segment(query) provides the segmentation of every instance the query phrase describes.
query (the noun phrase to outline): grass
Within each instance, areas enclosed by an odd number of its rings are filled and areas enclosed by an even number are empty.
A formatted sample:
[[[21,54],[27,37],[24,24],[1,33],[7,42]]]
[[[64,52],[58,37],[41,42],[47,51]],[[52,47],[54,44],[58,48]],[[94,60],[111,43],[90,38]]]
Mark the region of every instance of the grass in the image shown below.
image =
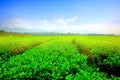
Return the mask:
[[[60,79],[65,80],[63,79],[70,80],[114,80],[120,80],[119,70],[120,68],[120,36],[82,36],[84,35],[78,36],[50,36],[39,36],[24,34],[25,35],[17,34],[2,34],[4,35],[0,35],[0,64],[1,62],[0,69],[0,78],[3,79],[40,79],[47,80],[45,79],[53,80]]]

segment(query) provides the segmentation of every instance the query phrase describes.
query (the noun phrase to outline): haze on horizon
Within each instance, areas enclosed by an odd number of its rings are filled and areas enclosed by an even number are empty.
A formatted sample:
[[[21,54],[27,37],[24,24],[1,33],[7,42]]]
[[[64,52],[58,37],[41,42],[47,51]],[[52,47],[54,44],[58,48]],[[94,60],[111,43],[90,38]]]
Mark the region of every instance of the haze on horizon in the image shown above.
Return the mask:
[[[64,33],[68,32],[75,33],[89,33],[108,34],[120,34],[120,0],[0,0],[0,29],[7,31],[20,32],[60,32]]]

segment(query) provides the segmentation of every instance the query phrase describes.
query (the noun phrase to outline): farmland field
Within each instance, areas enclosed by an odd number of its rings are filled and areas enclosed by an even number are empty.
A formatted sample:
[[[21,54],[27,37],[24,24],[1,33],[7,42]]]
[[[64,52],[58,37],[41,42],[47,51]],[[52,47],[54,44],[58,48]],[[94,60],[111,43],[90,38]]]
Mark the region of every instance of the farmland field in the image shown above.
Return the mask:
[[[120,36],[98,36],[78,35],[69,35],[49,36],[44,36],[20,34],[2,34],[4,35],[0,35],[0,79],[6,80],[15,79],[25,79],[54,80],[60,79],[61,80],[120,80]]]

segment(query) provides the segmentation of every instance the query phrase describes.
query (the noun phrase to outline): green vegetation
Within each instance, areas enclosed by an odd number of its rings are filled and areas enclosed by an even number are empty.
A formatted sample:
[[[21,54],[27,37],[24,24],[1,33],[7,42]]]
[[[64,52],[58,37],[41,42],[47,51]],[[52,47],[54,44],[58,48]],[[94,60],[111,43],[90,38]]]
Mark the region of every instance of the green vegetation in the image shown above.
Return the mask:
[[[64,80],[112,80],[120,80],[120,36],[87,36],[79,35],[75,36],[69,35],[65,36],[38,36],[26,34],[2,34],[0,37],[0,79],[6,80],[13,79],[28,79],[49,80],[55,80],[59,79]]]

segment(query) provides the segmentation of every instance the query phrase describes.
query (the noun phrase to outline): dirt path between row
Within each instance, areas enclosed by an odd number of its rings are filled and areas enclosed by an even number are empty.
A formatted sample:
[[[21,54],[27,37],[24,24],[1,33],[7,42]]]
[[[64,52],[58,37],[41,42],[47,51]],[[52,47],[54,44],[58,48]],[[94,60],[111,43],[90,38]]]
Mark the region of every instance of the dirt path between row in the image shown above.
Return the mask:
[[[78,50],[80,54],[84,54],[88,56],[88,61],[91,61],[92,59],[92,53],[88,50],[83,49],[80,45],[80,44],[77,43],[75,39],[73,41],[72,39],[72,44],[75,45]]]
[[[83,48],[81,48],[80,44],[78,44],[75,39],[74,40],[72,40],[72,44],[76,46],[80,54],[84,54],[88,56],[88,59],[87,59],[89,63],[91,64],[91,63],[98,64],[98,60],[96,60],[97,59],[97,57],[93,57],[94,54],[92,53],[89,50],[84,50]],[[119,67],[113,67],[113,68],[110,68],[112,66],[106,64],[106,65],[97,65],[97,67],[99,67],[99,70],[100,72],[104,72],[108,74],[108,77],[110,77],[111,75],[117,76],[117,77],[120,77],[120,73],[119,73],[119,70],[120,68]],[[101,63],[104,59],[108,57],[106,56],[105,57],[103,55],[99,55]],[[103,57],[104,57],[104,58]],[[109,68],[110,68],[110,69]]]

